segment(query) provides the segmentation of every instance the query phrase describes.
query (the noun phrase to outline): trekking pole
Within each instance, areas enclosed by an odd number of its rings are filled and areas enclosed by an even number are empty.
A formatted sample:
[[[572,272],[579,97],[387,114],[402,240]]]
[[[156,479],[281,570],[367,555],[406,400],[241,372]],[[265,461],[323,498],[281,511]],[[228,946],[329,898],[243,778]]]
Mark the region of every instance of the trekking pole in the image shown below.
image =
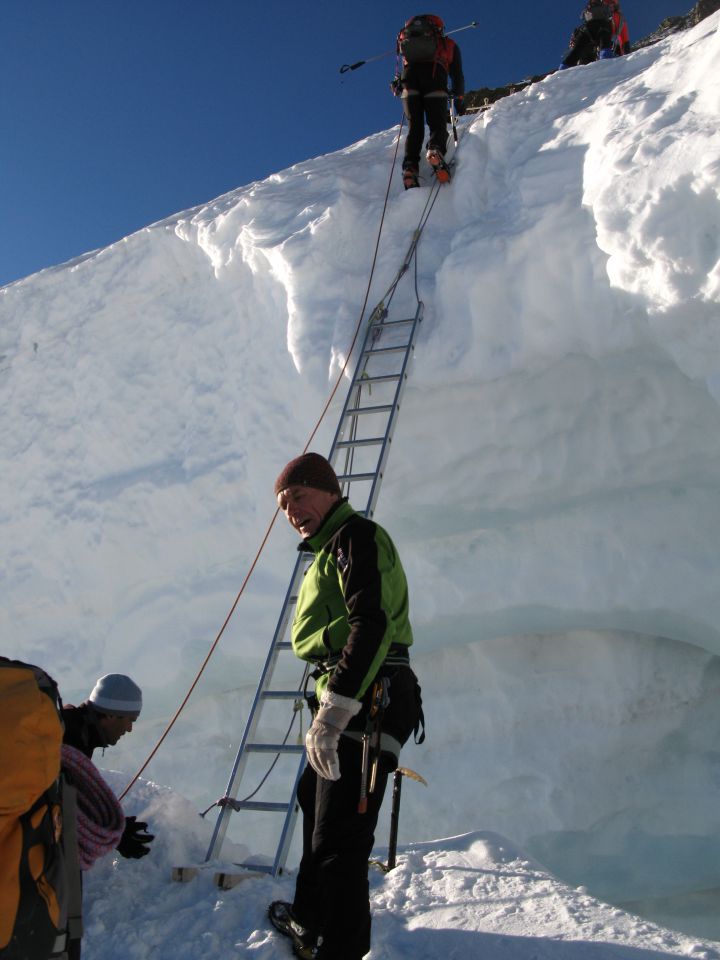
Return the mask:
[[[393,869],[396,865],[396,856],[402,781],[402,777],[406,776],[427,786],[425,779],[414,771],[408,768],[398,767],[395,771],[393,785],[389,841],[388,848],[388,861],[386,871]]]
[[[339,72],[343,74],[350,71],[353,71],[366,64],[372,62],[382,59],[395,53],[395,50],[391,50],[359,61],[352,64],[344,64],[339,68]]]
[[[343,74],[357,69],[368,63],[374,62],[396,53],[396,50],[391,50],[356,62],[352,64],[344,64],[339,68],[339,72]],[[446,32],[446,36],[472,28],[479,26],[479,21],[473,21],[465,25]]]
[[[448,36],[468,29],[475,28],[479,26],[479,21],[472,21],[465,25],[446,32],[445,36]]]
[[[458,140],[457,125],[456,121],[457,119],[455,107],[455,102],[454,97],[450,96],[450,118],[453,135],[454,144],[457,148]]]

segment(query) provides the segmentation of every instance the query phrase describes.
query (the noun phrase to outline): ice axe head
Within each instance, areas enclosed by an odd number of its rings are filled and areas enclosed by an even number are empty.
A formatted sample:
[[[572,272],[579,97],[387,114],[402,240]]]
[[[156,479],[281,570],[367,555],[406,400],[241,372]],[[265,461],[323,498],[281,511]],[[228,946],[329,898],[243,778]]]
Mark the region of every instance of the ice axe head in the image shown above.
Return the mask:
[[[401,767],[396,768],[396,773],[421,783],[426,786],[428,785],[426,780],[419,774],[409,768]]]

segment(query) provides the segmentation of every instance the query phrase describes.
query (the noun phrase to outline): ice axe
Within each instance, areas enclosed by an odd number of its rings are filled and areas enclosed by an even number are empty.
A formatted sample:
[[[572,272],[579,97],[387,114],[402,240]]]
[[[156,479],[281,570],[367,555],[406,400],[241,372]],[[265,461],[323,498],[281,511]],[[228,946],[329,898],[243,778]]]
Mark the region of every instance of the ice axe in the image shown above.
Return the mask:
[[[428,786],[427,781],[418,773],[408,768],[399,767],[394,771],[391,811],[390,830],[388,849],[388,860],[387,865],[379,861],[370,861],[378,866],[386,873],[395,868],[396,864],[397,838],[398,834],[399,816],[403,776]]]

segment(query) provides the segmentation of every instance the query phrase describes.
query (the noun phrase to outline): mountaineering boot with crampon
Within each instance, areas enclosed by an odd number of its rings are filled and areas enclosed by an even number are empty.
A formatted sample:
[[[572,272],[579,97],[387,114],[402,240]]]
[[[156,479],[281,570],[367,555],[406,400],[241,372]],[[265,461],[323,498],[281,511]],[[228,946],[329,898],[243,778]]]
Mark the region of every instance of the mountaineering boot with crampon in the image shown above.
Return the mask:
[[[272,924],[279,932],[292,940],[294,953],[301,958],[313,958],[316,945],[317,934],[301,925],[293,916],[291,903],[283,901],[273,901],[268,908],[268,916]]]
[[[428,162],[432,168],[435,176],[440,183],[448,183],[451,178],[450,170],[439,150],[431,149],[427,151],[426,157]]]
[[[419,187],[419,170],[417,165],[406,161],[403,164],[403,183],[406,190],[412,188]]]

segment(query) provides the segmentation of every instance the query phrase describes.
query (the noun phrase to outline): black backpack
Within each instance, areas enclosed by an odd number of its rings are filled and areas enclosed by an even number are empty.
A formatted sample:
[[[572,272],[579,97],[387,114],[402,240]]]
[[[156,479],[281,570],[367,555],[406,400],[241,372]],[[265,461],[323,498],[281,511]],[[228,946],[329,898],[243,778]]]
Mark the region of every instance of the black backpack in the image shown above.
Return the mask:
[[[613,11],[611,6],[603,0],[589,0],[583,12],[583,16],[586,22],[601,20],[612,21]]]
[[[79,874],[74,817],[75,809],[61,775],[61,751],[63,731],[60,696],[55,682],[41,668],[4,657],[0,657],[0,854],[0,960],[42,960],[65,955],[70,913],[79,920]],[[74,926],[76,937],[81,934],[80,926]]]
[[[397,50],[407,64],[412,64],[426,62],[435,62],[442,59],[443,39],[442,21],[433,15],[426,14],[410,18],[398,35],[397,42]]]

